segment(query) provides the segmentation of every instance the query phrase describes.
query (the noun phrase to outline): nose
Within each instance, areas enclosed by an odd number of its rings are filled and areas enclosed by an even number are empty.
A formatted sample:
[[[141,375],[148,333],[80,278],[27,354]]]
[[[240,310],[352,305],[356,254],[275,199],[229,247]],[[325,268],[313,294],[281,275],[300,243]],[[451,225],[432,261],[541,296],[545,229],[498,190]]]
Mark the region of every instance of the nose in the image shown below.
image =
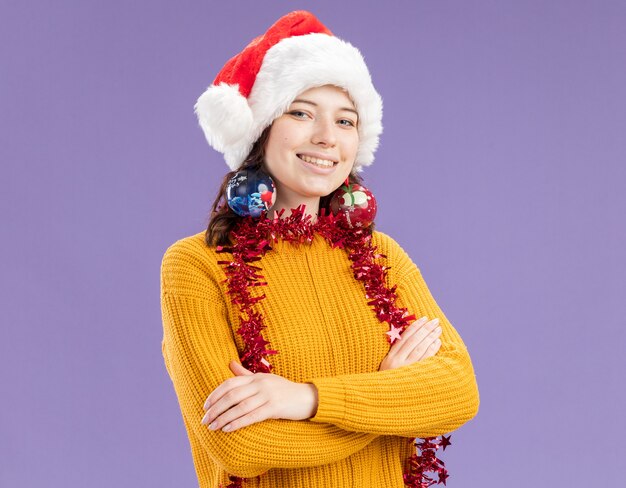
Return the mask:
[[[312,143],[326,147],[332,147],[336,145],[336,138],[334,122],[328,118],[324,117],[320,117],[315,121],[314,130],[312,136]]]

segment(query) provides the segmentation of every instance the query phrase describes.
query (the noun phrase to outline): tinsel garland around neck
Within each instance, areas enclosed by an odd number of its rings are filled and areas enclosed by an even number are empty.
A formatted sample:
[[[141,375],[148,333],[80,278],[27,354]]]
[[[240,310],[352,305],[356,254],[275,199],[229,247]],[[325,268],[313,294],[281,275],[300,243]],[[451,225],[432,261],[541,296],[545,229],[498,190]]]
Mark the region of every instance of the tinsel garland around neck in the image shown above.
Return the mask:
[[[268,348],[269,342],[263,338],[264,318],[255,308],[255,304],[265,298],[265,293],[254,297],[250,290],[254,287],[267,285],[260,273],[262,269],[254,264],[262,259],[266,252],[272,250],[272,244],[280,239],[295,244],[311,244],[317,232],[324,237],[332,247],[344,249],[348,255],[355,279],[363,283],[366,297],[376,316],[382,322],[387,322],[391,328],[386,334],[388,341],[391,345],[416,318],[405,309],[395,306],[397,285],[387,287],[385,282],[388,266],[377,264],[376,260],[387,256],[376,252],[376,248],[372,243],[372,228],[352,228],[343,214],[322,214],[313,222],[311,215],[305,215],[303,204],[284,217],[282,209],[272,220],[264,213],[258,220],[248,217],[241,220],[231,233],[234,244],[230,246],[217,246],[217,253],[230,253],[233,259],[217,261],[224,268],[228,290],[232,303],[238,306],[240,314],[240,325],[237,331],[244,343],[244,351],[240,358],[243,366],[255,373],[270,373],[273,367],[267,358],[279,352]],[[417,449],[407,461],[407,469],[403,476],[404,485],[413,488],[426,488],[434,484],[445,483],[448,475],[443,461],[437,458],[436,452],[440,447],[444,450],[450,443],[450,436],[440,438],[410,439]],[[227,488],[242,487],[246,479],[230,475]],[[437,473],[438,480],[431,478],[425,473]]]

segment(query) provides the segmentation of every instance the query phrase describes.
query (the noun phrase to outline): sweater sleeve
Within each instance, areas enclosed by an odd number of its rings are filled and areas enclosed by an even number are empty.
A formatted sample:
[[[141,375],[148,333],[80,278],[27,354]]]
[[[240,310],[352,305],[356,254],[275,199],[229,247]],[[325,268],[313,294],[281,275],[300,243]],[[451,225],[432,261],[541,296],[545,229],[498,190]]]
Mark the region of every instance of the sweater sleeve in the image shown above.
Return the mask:
[[[203,405],[208,395],[222,382],[234,376],[228,366],[230,359],[238,359],[238,354],[231,329],[228,324],[226,303],[214,271],[207,270],[207,263],[198,259],[198,251],[179,242],[166,250],[161,267],[161,302],[163,325],[162,350],[167,370],[173,383],[189,436],[194,436],[212,459],[228,473],[243,477],[255,477],[272,468],[297,468],[332,463],[347,457],[363,448],[378,436],[364,433],[348,432],[330,423],[316,423],[278,419],[270,419],[227,433],[220,430],[212,431],[200,421],[204,415]]]
[[[437,436],[455,430],[475,416],[479,407],[479,394],[475,375],[469,353],[460,336],[439,307],[430,292],[419,269],[399,245],[389,237],[385,236],[386,245],[381,248],[395,272],[391,277],[397,284],[398,306],[406,307],[419,318],[424,315],[431,319],[439,317],[442,330],[441,346],[436,355],[413,364],[390,370],[307,379],[318,388],[319,403],[316,415],[309,421],[331,423],[350,431],[413,437]]]

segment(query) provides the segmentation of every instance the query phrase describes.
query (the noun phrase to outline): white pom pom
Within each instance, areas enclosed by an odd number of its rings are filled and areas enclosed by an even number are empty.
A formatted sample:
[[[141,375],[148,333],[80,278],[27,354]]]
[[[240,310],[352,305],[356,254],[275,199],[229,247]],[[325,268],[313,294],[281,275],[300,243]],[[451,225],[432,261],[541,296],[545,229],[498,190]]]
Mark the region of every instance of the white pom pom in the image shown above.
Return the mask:
[[[223,82],[218,85],[210,85],[198,99],[194,107],[200,125],[209,144],[218,151],[223,153],[230,147],[238,145],[241,141],[248,139],[253,126],[253,116],[247,101],[240,93],[237,85],[229,85]]]

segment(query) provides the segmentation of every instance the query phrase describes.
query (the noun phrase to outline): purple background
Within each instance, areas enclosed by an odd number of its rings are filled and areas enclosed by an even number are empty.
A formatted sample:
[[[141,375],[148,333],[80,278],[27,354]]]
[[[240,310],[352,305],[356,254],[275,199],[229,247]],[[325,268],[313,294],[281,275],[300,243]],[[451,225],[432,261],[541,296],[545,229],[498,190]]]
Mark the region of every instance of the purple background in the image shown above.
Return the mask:
[[[159,269],[163,252],[174,240],[202,231],[219,182],[228,167],[206,143],[193,113],[193,104],[224,63],[284,13],[301,7],[311,10],[337,34],[362,49],[385,105],[384,131],[376,162],[363,174],[381,204],[377,228],[394,236],[419,265],[435,298],[465,340],[474,361],[481,397],[479,416],[453,434],[453,447],[442,455],[451,473],[449,487],[617,486],[623,474],[625,419],[625,253],[626,3],[615,1],[471,1],[337,2],[100,2],[83,0],[58,2],[4,2],[0,14],[0,89],[2,188],[2,323],[0,383],[0,486],[9,487],[197,486],[177,399],[162,361]]]

